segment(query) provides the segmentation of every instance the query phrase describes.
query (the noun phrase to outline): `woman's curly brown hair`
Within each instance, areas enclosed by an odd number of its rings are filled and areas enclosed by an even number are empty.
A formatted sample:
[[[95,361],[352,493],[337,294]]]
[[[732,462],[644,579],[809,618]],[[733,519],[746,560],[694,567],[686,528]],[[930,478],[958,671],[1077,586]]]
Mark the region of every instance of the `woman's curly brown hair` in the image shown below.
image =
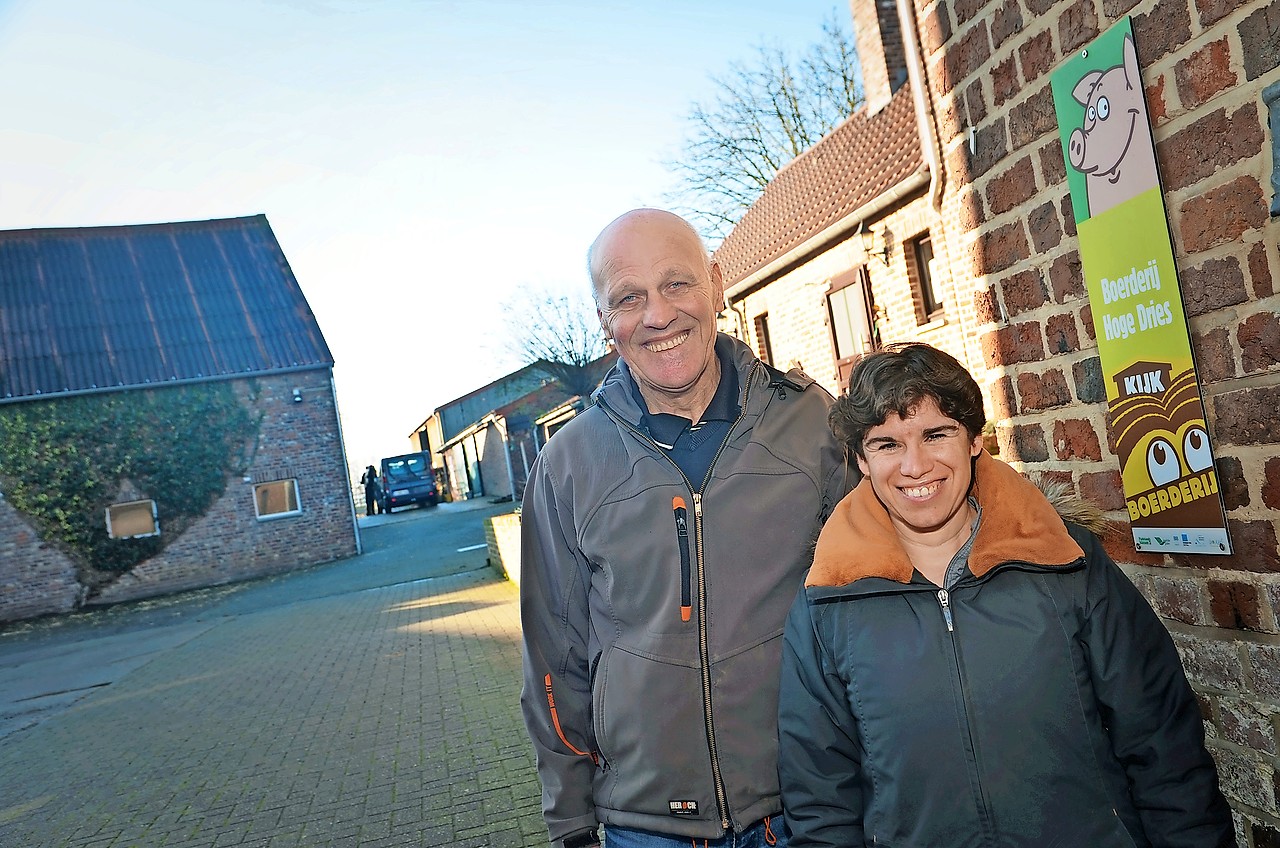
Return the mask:
[[[829,413],[829,424],[834,435],[849,450],[863,457],[863,442],[869,429],[884,423],[890,413],[906,418],[923,398],[930,397],[936,401],[941,412],[964,426],[970,438],[980,435],[986,420],[980,388],[964,366],[952,356],[927,344],[914,342],[889,345],[884,349],[866,355],[855,364],[850,374],[847,391],[836,400]]]

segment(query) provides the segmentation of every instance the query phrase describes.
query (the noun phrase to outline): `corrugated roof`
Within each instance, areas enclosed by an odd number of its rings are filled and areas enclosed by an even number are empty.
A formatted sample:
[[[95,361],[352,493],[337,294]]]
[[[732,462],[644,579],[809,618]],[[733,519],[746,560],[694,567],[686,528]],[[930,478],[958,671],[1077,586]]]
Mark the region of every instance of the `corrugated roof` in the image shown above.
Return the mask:
[[[0,231],[0,402],[48,396],[333,365],[328,345],[264,215],[243,218],[124,226]]]
[[[862,110],[850,117],[810,149],[781,169],[715,252],[727,289],[808,241],[917,172],[924,164],[909,84],[901,86],[886,107],[870,117]]]

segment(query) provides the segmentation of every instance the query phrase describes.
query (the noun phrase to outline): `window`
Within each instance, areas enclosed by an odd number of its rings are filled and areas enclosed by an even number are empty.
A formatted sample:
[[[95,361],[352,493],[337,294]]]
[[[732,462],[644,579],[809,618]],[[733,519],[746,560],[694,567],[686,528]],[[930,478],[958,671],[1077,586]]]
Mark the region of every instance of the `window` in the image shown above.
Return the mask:
[[[106,524],[109,537],[115,539],[125,539],[157,536],[160,532],[154,500],[139,500],[110,505],[106,511]]]
[[[281,517],[300,514],[299,498],[296,479],[287,479],[258,484],[254,488],[255,507],[257,518],[262,519]]]
[[[862,266],[833,280],[828,298],[829,321],[836,364],[837,378],[842,389],[846,384],[849,372],[859,356],[876,349],[879,345],[878,333],[873,319],[874,305],[866,267]]]
[[[769,333],[768,320],[768,313],[763,313],[755,317],[754,324],[757,353],[760,359],[767,364],[774,365]]]
[[[909,263],[909,272],[916,294],[918,307],[917,320],[921,325],[943,317],[944,309],[936,290],[932,271],[934,255],[930,235],[927,233],[910,243],[909,255],[912,259]]]

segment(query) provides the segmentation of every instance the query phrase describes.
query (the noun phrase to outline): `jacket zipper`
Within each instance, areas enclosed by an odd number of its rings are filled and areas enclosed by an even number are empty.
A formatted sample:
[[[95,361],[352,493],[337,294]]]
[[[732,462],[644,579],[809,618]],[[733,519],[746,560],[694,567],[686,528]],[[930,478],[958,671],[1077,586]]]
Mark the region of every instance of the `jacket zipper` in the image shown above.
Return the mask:
[[[954,632],[953,618],[951,613],[949,594],[945,588],[939,590],[937,594],[947,628],[948,632]]]
[[[706,590],[702,519],[703,514],[701,493],[697,492],[679,467],[650,437],[617,414],[602,397],[597,397],[596,402],[612,418],[646,443],[653,446],[662,457],[674,467],[691,495],[694,506],[696,569],[698,588],[698,606],[699,650],[703,695],[704,719],[716,798],[719,809],[722,828],[727,831],[731,825],[728,813],[727,791],[724,782],[718,756],[711,691],[711,680],[709,654],[709,637],[706,624]],[[746,415],[752,380],[761,364],[757,361],[752,366],[744,382],[745,386],[739,417],[734,421],[707,469],[704,480],[710,480],[711,473],[723,452],[729,438]]]
[[[682,621],[686,622],[690,620],[692,610],[691,597],[692,588],[691,583],[691,568],[688,535],[687,508],[683,498],[676,496],[673,500],[673,510],[676,524],[680,558],[680,573],[681,601],[680,612]]]

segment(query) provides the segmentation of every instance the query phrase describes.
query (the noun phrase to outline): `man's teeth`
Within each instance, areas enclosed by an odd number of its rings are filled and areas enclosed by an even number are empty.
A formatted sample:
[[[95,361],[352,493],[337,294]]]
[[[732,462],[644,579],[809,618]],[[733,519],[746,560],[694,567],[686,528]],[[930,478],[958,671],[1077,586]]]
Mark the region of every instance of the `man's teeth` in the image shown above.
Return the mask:
[[[910,488],[904,488],[902,490],[907,497],[918,499],[925,498],[936,492],[940,484],[935,483],[927,486],[914,487]]]
[[[667,341],[654,343],[645,346],[653,352],[663,352],[675,348],[684,342],[688,337],[690,333],[686,332]]]

